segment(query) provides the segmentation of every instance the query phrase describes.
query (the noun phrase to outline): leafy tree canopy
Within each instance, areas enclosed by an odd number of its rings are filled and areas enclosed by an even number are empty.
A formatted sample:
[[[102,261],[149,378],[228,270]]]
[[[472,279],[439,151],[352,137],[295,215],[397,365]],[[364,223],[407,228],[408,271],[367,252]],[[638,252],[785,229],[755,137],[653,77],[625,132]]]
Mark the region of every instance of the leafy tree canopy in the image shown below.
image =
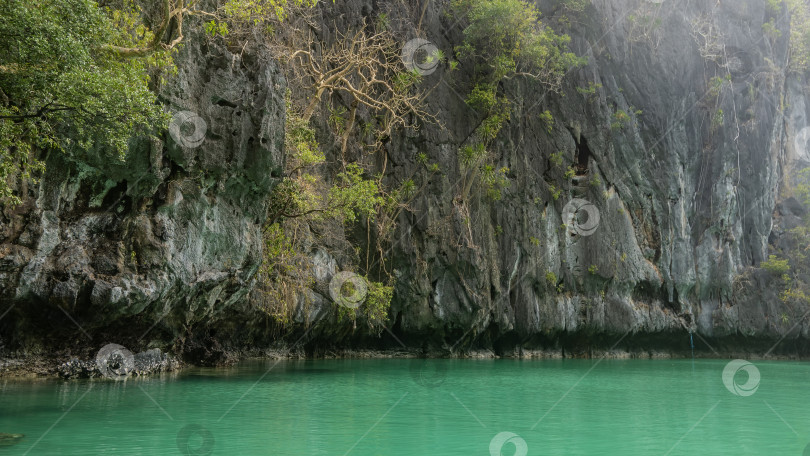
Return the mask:
[[[558,35],[540,21],[540,13],[533,4],[524,0],[454,0],[453,4],[456,10],[464,12],[469,22],[464,31],[464,43],[457,48],[460,58],[473,60],[479,63],[479,72],[488,83],[497,82],[504,78],[523,76],[539,80],[555,89],[559,88],[560,81],[569,68],[584,62],[575,55],[565,49],[570,39],[567,35]]]
[[[137,58],[127,58],[112,49],[129,48],[142,48],[154,40],[154,34],[140,22],[141,13],[132,2],[124,2],[121,9],[100,8],[93,0],[4,0],[0,5],[0,202],[15,204],[21,200],[12,193],[11,179],[30,177],[32,171],[43,168],[37,157],[44,151],[58,150],[73,158],[81,158],[91,151],[106,150],[124,157],[130,136],[144,129],[165,127],[166,117],[156,102],[156,95],[148,89],[149,66],[166,66],[170,64],[170,50],[159,50]]]

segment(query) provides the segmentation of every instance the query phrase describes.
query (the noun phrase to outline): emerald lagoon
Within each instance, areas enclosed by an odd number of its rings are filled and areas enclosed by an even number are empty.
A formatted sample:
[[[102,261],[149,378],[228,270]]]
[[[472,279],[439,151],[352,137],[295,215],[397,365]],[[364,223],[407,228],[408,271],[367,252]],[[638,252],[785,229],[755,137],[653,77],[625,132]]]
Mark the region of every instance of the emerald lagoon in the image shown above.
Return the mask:
[[[173,454],[308,455],[736,455],[803,455],[810,438],[810,398],[805,392],[810,380],[810,363],[770,361],[728,363],[732,360],[547,360],[366,359],[360,360],[250,361],[228,368],[191,368],[172,375],[114,380],[3,379],[0,400],[0,431],[25,436],[0,448],[0,454],[131,455]]]

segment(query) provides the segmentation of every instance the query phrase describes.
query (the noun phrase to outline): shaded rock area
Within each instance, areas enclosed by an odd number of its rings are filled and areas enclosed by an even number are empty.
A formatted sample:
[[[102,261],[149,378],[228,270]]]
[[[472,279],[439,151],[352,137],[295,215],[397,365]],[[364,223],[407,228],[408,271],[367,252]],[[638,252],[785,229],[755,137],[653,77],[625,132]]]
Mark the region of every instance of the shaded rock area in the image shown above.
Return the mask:
[[[179,350],[180,355],[185,362],[200,366],[220,366],[232,364],[238,360],[239,356],[235,351],[224,348],[217,339],[209,338],[192,340],[184,344]]]

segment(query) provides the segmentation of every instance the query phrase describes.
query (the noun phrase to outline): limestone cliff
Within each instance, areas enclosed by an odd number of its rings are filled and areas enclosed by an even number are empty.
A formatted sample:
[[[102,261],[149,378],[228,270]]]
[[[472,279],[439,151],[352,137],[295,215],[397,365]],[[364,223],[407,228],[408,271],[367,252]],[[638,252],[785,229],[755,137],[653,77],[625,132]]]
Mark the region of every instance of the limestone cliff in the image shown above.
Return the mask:
[[[568,73],[561,95],[516,78],[503,85],[515,108],[495,147],[497,167],[508,167],[509,184],[497,202],[476,191],[461,205],[457,153],[482,117],[459,96],[470,75],[451,71],[444,62],[423,79],[434,88],[427,102],[442,124],[399,133],[386,144],[386,179],[396,183],[416,172],[418,153],[423,152],[441,168],[402,216],[389,253],[397,280],[389,327],[378,340],[339,321],[328,291],[329,279],[348,266],[325,245],[311,246],[316,282],[308,300],[302,299],[288,342],[300,341],[310,347],[413,347],[456,352],[482,348],[508,355],[518,349],[561,349],[576,356],[607,348],[689,351],[689,331],[697,334],[696,349],[717,355],[744,349],[763,354],[780,339],[787,338],[774,352],[803,353],[809,326],[802,309],[786,308],[767,279],[751,272],[745,283],[738,278],[767,258],[769,247],[803,210],[780,193],[792,172],[810,163],[806,129],[810,112],[806,79],[789,71],[788,34],[766,35],[761,25],[772,19],[779,30],[789,30],[789,17],[772,14],[760,0],[727,2],[595,0],[581,12],[568,12],[560,1],[539,2],[545,22],[572,36],[571,48],[589,63]],[[86,344],[112,341],[120,331],[136,344],[182,347],[186,337],[220,341],[236,347],[265,346],[276,340],[276,327],[247,300],[261,259],[261,230],[269,193],[283,163],[284,83],[270,55],[233,54],[196,32],[178,56],[180,75],[158,90],[168,110],[194,113],[160,142],[136,141],[125,165],[99,159],[94,166],[79,166],[50,155],[47,173],[22,206],[3,212],[0,233],[0,335],[17,347],[39,346],[50,331]],[[422,37],[450,56],[462,37],[459,19],[446,13],[447,1],[405,6],[400,2],[351,0],[322,6],[324,28],[357,26],[364,17],[386,13],[392,24],[419,24],[398,31],[408,38]]]

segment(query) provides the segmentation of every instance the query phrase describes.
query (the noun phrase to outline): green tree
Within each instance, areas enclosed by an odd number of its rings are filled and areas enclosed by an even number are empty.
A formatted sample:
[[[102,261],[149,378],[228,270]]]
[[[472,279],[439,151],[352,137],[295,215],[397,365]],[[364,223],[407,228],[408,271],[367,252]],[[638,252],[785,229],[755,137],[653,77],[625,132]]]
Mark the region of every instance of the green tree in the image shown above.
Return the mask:
[[[123,157],[133,132],[164,127],[167,119],[148,87],[150,66],[166,65],[170,60],[170,48],[149,48],[156,38],[140,21],[139,11],[129,2],[124,9],[104,10],[91,0],[4,0],[0,5],[0,178],[0,201],[14,205],[21,200],[12,191],[13,181],[28,178],[35,170],[42,170],[41,154],[50,151],[61,152],[74,159],[87,160],[90,154],[111,153]]]
[[[571,66],[580,64],[581,60],[574,54],[565,50],[570,38],[566,35],[559,35],[540,21],[540,13],[533,4],[524,0],[455,0],[453,4],[457,11],[465,11],[469,24],[464,30],[464,43],[456,49],[461,59],[473,59],[476,63],[477,73],[480,78],[490,84],[501,80],[520,76],[537,80],[558,91],[564,75]]]
[[[515,78],[523,78],[539,82],[550,90],[559,92],[564,76],[571,67],[582,64],[583,60],[567,50],[567,45],[570,39],[567,35],[559,35],[541,22],[539,12],[533,4],[525,0],[454,0],[452,4],[455,11],[467,19],[463,44],[455,48],[461,63],[473,69],[473,85],[466,100],[469,105],[485,116],[473,135],[473,145],[462,147],[459,152],[459,164],[465,180],[460,199],[466,200],[474,182],[480,182],[490,197],[496,199],[501,196],[500,188],[507,185],[506,168],[496,168],[488,151],[488,147],[511,116],[511,103],[502,91],[500,82]],[[545,112],[542,116],[549,129],[553,128],[553,117]]]

